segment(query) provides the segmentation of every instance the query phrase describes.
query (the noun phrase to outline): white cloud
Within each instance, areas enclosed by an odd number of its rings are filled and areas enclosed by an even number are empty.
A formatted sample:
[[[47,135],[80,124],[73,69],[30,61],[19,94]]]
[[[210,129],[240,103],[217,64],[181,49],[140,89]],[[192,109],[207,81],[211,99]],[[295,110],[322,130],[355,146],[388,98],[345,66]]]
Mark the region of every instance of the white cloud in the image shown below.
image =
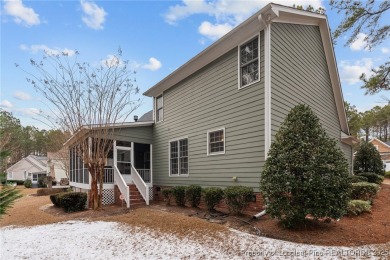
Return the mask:
[[[359,82],[360,80],[360,76],[365,72],[366,76],[370,76],[372,73],[371,69],[373,68],[373,63],[372,59],[368,58],[358,60],[352,63],[348,61],[341,61],[340,64],[340,78],[342,82],[348,84],[348,85],[352,85]]]
[[[25,92],[21,91],[18,91],[14,93],[14,97],[17,99],[25,101],[27,100],[31,100],[32,99],[31,95]]]
[[[385,54],[389,53],[390,51],[390,49],[388,48],[383,47],[382,49],[381,47],[381,52]]]
[[[356,40],[350,45],[350,48],[354,51],[359,51],[363,49],[368,50],[368,48],[366,46],[366,40],[367,35],[363,33],[359,33],[357,36]]]
[[[200,34],[209,38],[212,40],[216,40],[218,39],[230,31],[230,30],[234,27],[226,23],[224,24],[211,24],[210,22],[204,21],[199,27],[198,29]]]
[[[66,48],[63,49],[59,48],[51,48],[45,45],[34,45],[28,46],[24,44],[22,44],[21,46],[20,44],[20,49],[24,51],[28,51],[34,54],[35,54],[41,51],[45,52],[46,54],[51,56],[65,54],[69,56],[73,56],[75,54],[75,50],[73,50]]]
[[[229,30],[237,25],[254,13],[269,3],[269,0],[261,0],[245,1],[245,5],[242,1],[232,0],[210,0],[212,1],[200,0],[196,1],[192,0],[183,0],[182,3],[171,6],[168,11],[164,16],[166,22],[170,24],[175,24],[179,21],[193,15],[209,15],[215,21],[204,21],[199,28],[199,32],[202,33],[200,29],[209,35],[203,34],[214,40],[220,37],[230,28]],[[307,6],[311,5],[315,8],[322,7],[321,0],[298,0],[294,1],[288,0],[276,0],[272,2],[292,6],[292,4]],[[214,33],[208,29],[215,29],[219,31]],[[224,33],[219,32],[224,31]]]
[[[39,109],[35,108],[23,108],[15,110],[15,112],[18,112],[23,115],[28,116],[34,116],[39,114],[42,112]]]
[[[80,3],[84,14],[82,17],[82,21],[89,27],[96,30],[101,29],[103,29],[103,25],[105,21],[105,18],[107,14],[104,9],[100,7],[93,2],[86,0],[80,0]]]
[[[106,59],[101,60],[101,65],[107,67],[114,67],[118,66],[120,67],[124,65],[124,63],[121,59],[114,55],[110,54],[108,54]]]
[[[11,102],[5,99],[0,102],[0,107],[7,108],[12,108],[13,106]]]
[[[14,21],[17,23],[22,24],[27,26],[38,25],[40,24],[40,21],[39,16],[32,8],[24,6],[22,0],[4,0],[5,3],[4,6],[5,13],[9,15],[14,17]]]
[[[144,64],[142,67],[142,68],[147,69],[153,71],[155,71],[161,68],[162,67],[162,63],[160,61],[153,57],[151,57],[148,64]]]

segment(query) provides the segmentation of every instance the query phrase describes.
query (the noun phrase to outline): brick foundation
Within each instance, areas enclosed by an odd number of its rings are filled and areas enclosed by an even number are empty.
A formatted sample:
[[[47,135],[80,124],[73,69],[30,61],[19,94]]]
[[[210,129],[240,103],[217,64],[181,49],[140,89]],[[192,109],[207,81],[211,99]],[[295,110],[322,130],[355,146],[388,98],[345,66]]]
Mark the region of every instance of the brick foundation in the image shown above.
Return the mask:
[[[244,211],[245,214],[249,214],[250,215],[254,213],[258,213],[264,209],[264,202],[262,197],[260,193],[253,193],[256,197],[256,201],[254,202],[250,202],[248,206]],[[165,186],[154,186],[153,189],[153,195],[154,201],[163,201],[164,199],[163,195],[162,194],[162,190],[167,188],[171,188],[173,187]],[[224,212],[228,212],[228,208],[223,199],[216,207],[217,210]],[[204,201],[202,197],[199,207],[206,210],[206,206]],[[173,197],[170,204],[175,205],[175,202]],[[160,188],[160,191],[157,191],[157,188]],[[187,205],[185,206],[189,206],[191,205]]]

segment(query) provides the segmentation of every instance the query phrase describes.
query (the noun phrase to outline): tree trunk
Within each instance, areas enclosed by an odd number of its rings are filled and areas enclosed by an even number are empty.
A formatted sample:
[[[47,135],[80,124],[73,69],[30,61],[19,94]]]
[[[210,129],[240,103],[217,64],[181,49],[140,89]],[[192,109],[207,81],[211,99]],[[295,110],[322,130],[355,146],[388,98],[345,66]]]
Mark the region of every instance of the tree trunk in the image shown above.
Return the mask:
[[[104,167],[99,167],[99,176],[98,174],[99,180],[99,195],[98,198],[99,196],[98,206],[100,210],[102,208],[103,192],[103,179],[104,171]]]
[[[90,200],[90,204],[93,210],[99,209],[98,208],[98,191],[96,173],[92,173],[91,176],[92,176],[91,187]]]

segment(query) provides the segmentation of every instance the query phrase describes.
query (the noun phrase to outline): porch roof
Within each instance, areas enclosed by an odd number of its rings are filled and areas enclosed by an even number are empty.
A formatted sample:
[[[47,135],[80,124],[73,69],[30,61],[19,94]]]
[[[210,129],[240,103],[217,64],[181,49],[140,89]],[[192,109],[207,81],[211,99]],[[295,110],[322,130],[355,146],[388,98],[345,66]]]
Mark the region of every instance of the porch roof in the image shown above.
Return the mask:
[[[92,125],[85,125],[79,128],[79,130],[68,139],[63,145],[65,146],[69,146],[75,143],[78,137],[80,137],[87,134],[88,133],[93,130],[107,128],[117,129],[122,128],[135,128],[139,127],[152,126],[154,123],[154,121],[148,121],[146,122],[130,122],[118,123],[108,124],[104,126]]]

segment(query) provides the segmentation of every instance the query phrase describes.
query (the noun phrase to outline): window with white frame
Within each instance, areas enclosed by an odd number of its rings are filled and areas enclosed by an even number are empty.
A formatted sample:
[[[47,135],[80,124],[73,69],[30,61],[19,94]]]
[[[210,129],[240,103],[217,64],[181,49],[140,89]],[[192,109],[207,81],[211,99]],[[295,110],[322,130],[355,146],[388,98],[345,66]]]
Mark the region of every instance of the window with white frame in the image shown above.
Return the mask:
[[[163,120],[163,97],[162,95],[156,98],[156,122],[164,121]]]
[[[256,37],[247,42],[243,44],[239,47],[239,57],[240,79],[240,87],[244,87],[253,83],[259,80],[259,44],[258,35]]]
[[[225,129],[223,128],[221,129],[208,131],[207,136],[208,144],[207,151],[208,155],[219,154],[224,154],[225,152]]]
[[[170,175],[172,176],[187,175],[189,174],[188,151],[188,138],[184,138],[178,140],[170,141],[170,147],[169,151],[170,159]]]

